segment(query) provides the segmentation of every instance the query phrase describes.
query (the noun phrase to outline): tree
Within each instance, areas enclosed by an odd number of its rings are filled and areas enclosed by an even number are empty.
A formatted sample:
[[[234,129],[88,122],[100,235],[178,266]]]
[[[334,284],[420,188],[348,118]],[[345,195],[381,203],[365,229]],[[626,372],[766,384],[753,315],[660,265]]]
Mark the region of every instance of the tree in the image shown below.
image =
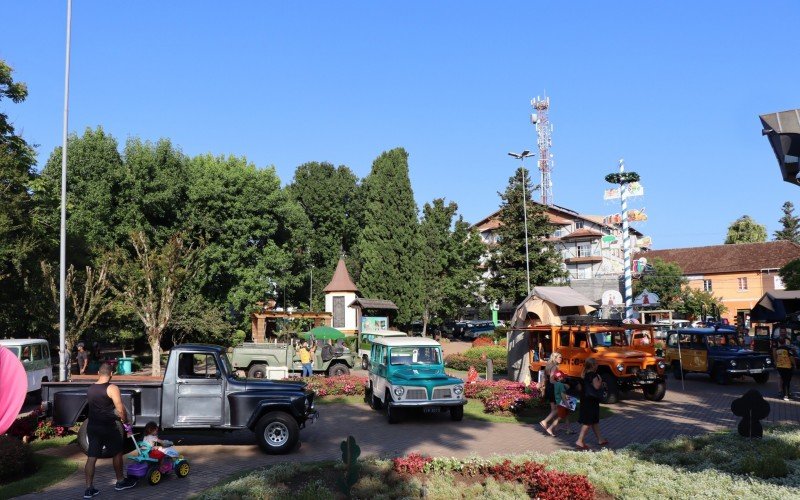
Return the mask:
[[[372,170],[363,183],[364,228],[356,247],[357,254],[362,264],[360,273],[357,279],[360,290],[367,297],[392,300],[398,307],[397,323],[408,324],[421,313],[419,288],[420,282],[419,265],[417,259],[420,249],[417,209],[408,174],[408,154],[403,148],[397,148],[381,154],[373,163]]]
[[[800,290],[800,259],[796,259],[786,264],[779,270],[779,274],[787,290]]]
[[[724,314],[727,309],[721,299],[714,296],[713,293],[689,287],[688,285],[684,285],[681,290],[681,293],[674,305],[676,311],[690,318],[702,318],[703,314],[708,314],[716,308],[720,314]]]
[[[329,163],[310,162],[299,166],[295,172],[293,182],[286,187],[291,198],[302,206],[311,226],[308,242],[309,263],[313,267],[314,291],[315,300],[323,300],[322,289],[330,280],[341,253],[351,255],[360,231],[360,222],[356,217],[357,210],[356,203],[359,188],[357,176],[346,166],[335,167]],[[313,310],[315,302],[308,306]],[[310,276],[306,283],[310,283]]]
[[[774,240],[785,240],[800,243],[800,217],[795,216],[793,213],[794,207],[791,201],[786,201],[782,207],[783,216],[779,221],[782,226],[782,230],[775,231],[774,236]]]
[[[756,223],[749,215],[744,215],[735,221],[729,226],[725,243],[726,244],[756,243],[765,242],[767,238],[766,226]]]
[[[119,277],[114,286],[117,294],[122,301],[143,323],[152,354],[152,376],[158,376],[161,372],[160,356],[162,336],[172,317],[178,295],[183,285],[197,270],[196,262],[197,252],[196,244],[189,241],[180,233],[173,236],[161,246],[154,245],[146,234],[140,231],[132,233],[130,237],[132,256],[120,251],[115,274]]]
[[[440,321],[448,317],[454,317],[460,309],[474,301],[480,277],[480,258],[484,251],[484,247],[477,233],[460,217],[454,221],[458,207],[454,201],[446,205],[444,199],[438,198],[424,205],[420,229],[422,248],[420,252],[423,335],[427,333],[427,325],[433,321]]]
[[[679,302],[682,294],[682,288],[686,281],[683,275],[683,272],[679,265],[656,258],[650,264],[653,270],[642,275],[640,279],[635,281],[633,290],[634,296],[639,296],[645,289],[658,295],[660,303],[665,309],[674,309]]]
[[[488,279],[486,294],[493,300],[518,304],[527,296],[525,233],[523,206],[522,167],[510,178],[505,192],[497,194],[502,198],[498,217],[500,224],[497,230],[498,241],[490,248],[488,266],[491,275]],[[530,287],[551,284],[561,280],[567,275],[563,269],[563,259],[548,239],[552,234],[554,229],[550,222],[542,205],[531,202],[532,192],[529,173],[526,168],[524,189],[527,209],[527,225],[530,266]]]

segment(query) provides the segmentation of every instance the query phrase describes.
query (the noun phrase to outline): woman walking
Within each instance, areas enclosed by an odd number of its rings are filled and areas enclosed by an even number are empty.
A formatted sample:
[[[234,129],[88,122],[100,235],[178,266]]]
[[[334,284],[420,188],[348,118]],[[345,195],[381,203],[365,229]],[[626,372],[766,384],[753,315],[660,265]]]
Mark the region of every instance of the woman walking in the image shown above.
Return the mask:
[[[790,386],[793,372],[796,368],[796,363],[791,351],[789,341],[787,337],[781,337],[779,346],[773,350],[773,359],[781,380],[781,395],[784,401],[789,401],[791,396]]]
[[[546,365],[544,371],[545,386],[544,399],[550,403],[551,411],[540,424],[547,434],[552,436],[553,434],[549,429],[552,420],[557,417],[557,402],[555,397],[554,382],[555,384],[554,375],[557,370],[562,359],[562,355],[558,352],[554,352]]]
[[[600,447],[608,445],[608,441],[602,437],[599,426],[599,406],[602,395],[602,379],[597,372],[597,361],[593,358],[588,358],[584,364],[582,389],[580,398],[579,417],[578,421],[582,425],[576,443],[576,447],[582,450],[589,450],[584,441],[590,426],[597,438]]]

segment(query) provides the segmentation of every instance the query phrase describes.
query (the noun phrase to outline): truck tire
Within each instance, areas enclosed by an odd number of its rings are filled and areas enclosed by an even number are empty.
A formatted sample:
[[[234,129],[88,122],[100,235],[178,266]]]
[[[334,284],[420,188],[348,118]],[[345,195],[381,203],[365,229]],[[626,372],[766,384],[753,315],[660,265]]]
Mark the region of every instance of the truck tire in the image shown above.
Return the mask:
[[[369,359],[367,355],[363,355],[361,362],[361,366],[363,370],[368,370],[369,368]]]
[[[386,416],[389,424],[395,424],[400,422],[400,408],[394,408],[389,404],[392,402],[392,398],[389,392],[387,390],[386,394],[386,398],[384,402]]]
[[[765,384],[769,379],[769,372],[764,372],[766,373],[762,373],[753,375],[753,377],[754,381],[758,384]]]
[[[450,408],[450,417],[452,421],[462,421],[463,419],[464,411],[464,407],[462,406],[455,406]]]
[[[84,454],[88,454],[88,419],[82,422],[78,431],[77,440],[79,447]],[[126,453],[133,450],[132,442],[130,439],[126,439],[125,432],[121,422],[117,421],[116,426],[123,439],[123,445],[122,452]],[[110,451],[103,446],[99,458],[112,458],[115,454],[108,452]]]
[[[285,454],[295,447],[299,439],[299,427],[293,416],[281,411],[277,411],[268,413],[260,418],[254,430],[259,445],[264,452],[268,454]]]
[[[346,364],[340,363],[337,363],[330,365],[327,371],[327,377],[343,376],[351,374],[349,369]]]
[[[643,390],[645,399],[652,401],[661,401],[665,397],[666,391],[666,381],[663,381],[652,384],[643,387]]]
[[[376,396],[371,386],[370,385],[369,392],[370,396],[369,403],[370,401],[370,406],[372,409],[377,411],[382,409],[382,403],[380,399]]]
[[[264,364],[254,364],[248,369],[247,378],[262,379],[266,378],[267,370],[267,366]]]
[[[672,366],[672,371],[674,376],[676,380],[681,380],[684,378],[685,374],[683,370],[682,369],[680,362],[676,361],[673,361]]]
[[[600,374],[603,381],[606,385],[606,397],[600,403],[607,404],[616,404],[619,400],[619,390],[616,378],[611,374],[607,372],[604,372]]]

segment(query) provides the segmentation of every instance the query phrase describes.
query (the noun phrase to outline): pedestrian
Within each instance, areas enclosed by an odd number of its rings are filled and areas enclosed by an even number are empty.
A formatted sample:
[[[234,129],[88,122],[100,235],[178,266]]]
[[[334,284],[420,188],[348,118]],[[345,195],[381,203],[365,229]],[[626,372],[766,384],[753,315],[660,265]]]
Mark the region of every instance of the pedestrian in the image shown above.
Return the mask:
[[[796,362],[792,353],[790,345],[787,337],[780,338],[780,345],[773,350],[773,359],[781,380],[781,395],[785,401],[790,400],[791,393],[790,386],[793,372],[796,368]]]
[[[85,374],[87,369],[88,365],[89,354],[85,350],[83,342],[78,342],[77,347],[78,351],[76,355],[76,359],[78,366],[78,370],[81,375]]]
[[[550,436],[554,436],[558,426],[561,420],[567,420],[567,432],[569,435],[569,424],[568,420],[570,409],[570,397],[567,393],[569,386],[564,382],[565,378],[565,374],[561,370],[556,370],[553,375],[555,400],[557,401],[557,416],[546,431]]]
[[[308,348],[308,342],[304,341],[301,345],[298,353],[302,367],[302,377],[311,377],[313,373],[312,357],[312,353],[315,351],[315,347]]]
[[[582,425],[576,443],[576,447],[583,450],[589,450],[584,441],[590,427],[592,429],[597,438],[599,447],[606,446],[610,442],[602,437],[599,426],[599,406],[603,391],[603,384],[602,379],[597,372],[597,361],[593,358],[588,358],[584,363],[582,390],[580,400],[579,416],[578,421]]]
[[[544,399],[550,403],[551,412],[539,423],[545,431],[549,434],[548,429],[552,419],[557,418],[557,402],[555,398],[553,373],[557,371],[559,365],[562,360],[562,356],[560,352],[554,352],[547,363],[544,370],[544,380],[545,384]]]
[[[109,364],[102,364],[98,371],[99,378],[96,383],[90,385],[87,394],[87,432],[88,440],[87,461],[85,467],[86,490],[83,499],[89,499],[101,493],[93,485],[96,462],[104,448],[113,455],[113,465],[117,479],[115,490],[119,491],[133,488],[138,483],[135,479],[123,477],[123,436],[119,431],[117,422],[121,421],[125,427],[128,422],[128,415],[122,402],[119,387],[110,383],[112,376],[112,370]]]

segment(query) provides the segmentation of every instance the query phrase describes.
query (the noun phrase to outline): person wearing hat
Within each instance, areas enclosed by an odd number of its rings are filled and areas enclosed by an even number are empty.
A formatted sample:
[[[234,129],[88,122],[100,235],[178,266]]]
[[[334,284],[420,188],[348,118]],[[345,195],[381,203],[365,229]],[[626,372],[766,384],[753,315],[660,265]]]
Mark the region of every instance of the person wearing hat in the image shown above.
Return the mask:
[[[78,367],[79,374],[84,375],[88,366],[88,361],[89,357],[88,352],[85,351],[83,342],[78,342],[77,347],[78,351],[76,355],[76,359]]]

